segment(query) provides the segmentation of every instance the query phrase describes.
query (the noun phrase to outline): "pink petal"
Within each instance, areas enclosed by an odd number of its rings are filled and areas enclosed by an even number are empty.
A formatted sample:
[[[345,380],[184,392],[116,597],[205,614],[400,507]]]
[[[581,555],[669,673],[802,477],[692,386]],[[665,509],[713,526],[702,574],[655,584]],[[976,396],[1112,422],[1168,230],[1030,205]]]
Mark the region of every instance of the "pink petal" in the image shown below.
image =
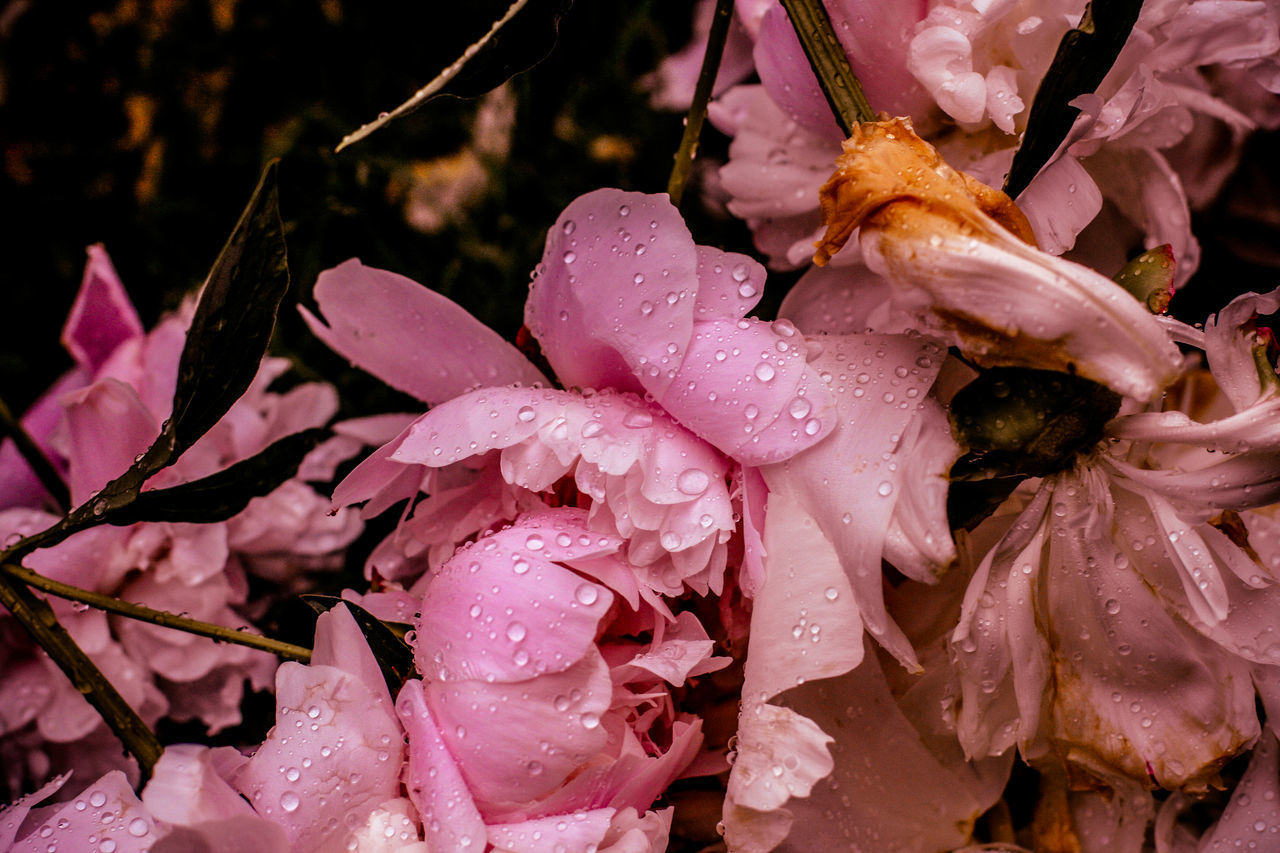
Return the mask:
[[[834,740],[809,718],[788,708],[757,702],[744,706],[739,722],[736,758],[731,772],[724,810],[725,838],[732,849],[752,853],[767,853],[783,841],[791,830],[794,819],[792,809],[782,807],[793,800],[809,797],[817,783],[831,773],[834,767],[829,745]]]
[[[72,801],[67,803],[21,840],[8,849],[13,853],[46,853],[51,846],[61,851],[100,849],[104,843],[117,853],[146,853],[156,842],[157,836],[165,833],[167,827],[155,819],[134,794],[123,772],[111,771],[92,784]]]
[[[675,624],[666,630],[660,642],[656,642],[646,651],[637,655],[623,665],[612,667],[613,679],[622,681],[651,680],[655,676],[674,686],[682,686],[688,677],[717,670],[729,665],[731,658],[711,658],[715,645],[694,613],[685,610],[676,616]]]
[[[1205,345],[1206,355],[1215,380],[1221,390],[1231,401],[1237,411],[1243,411],[1257,401],[1260,391],[1260,381],[1252,350],[1257,343],[1255,321],[1258,315],[1269,315],[1280,309],[1280,289],[1266,294],[1247,293],[1234,299],[1215,315],[1211,316],[1205,325]]]
[[[318,615],[311,664],[331,666],[353,675],[376,697],[379,706],[389,712],[393,705],[382,671],[351,611],[344,604]]]
[[[605,808],[529,820],[512,824],[492,824],[487,827],[489,843],[500,850],[517,850],[523,853],[595,853],[609,828],[615,809]]]
[[[397,699],[397,710],[408,737],[409,749],[406,782],[411,800],[417,808],[422,819],[426,838],[432,850],[480,853],[485,849],[485,826],[456,762],[442,738],[439,727],[428,705],[422,680],[412,679],[405,683]]]
[[[63,344],[79,366],[91,371],[97,371],[107,359],[124,341],[142,337],[144,333],[141,322],[103,246],[96,244],[88,247],[88,260],[81,285],[62,332]]]
[[[151,778],[142,792],[142,801],[156,818],[171,824],[188,825],[246,815],[254,815],[253,809],[218,771],[215,754],[229,749],[241,761],[245,760],[229,746],[214,750],[191,744],[180,744],[167,747],[156,764]]]
[[[810,267],[788,293],[779,309],[779,316],[787,318],[807,335],[829,334],[834,335],[857,334],[870,330],[873,326],[882,331],[886,331],[878,320],[887,315],[889,301],[892,293],[890,283],[864,266],[839,266],[832,264],[821,267]]]
[[[59,790],[71,774],[61,774],[30,794],[22,797],[0,810],[0,848],[10,850],[19,830],[32,808]]]
[[[242,815],[233,817],[209,821],[191,826],[176,827],[150,849],[152,853],[241,853],[251,850],[255,853],[290,853],[289,837],[279,825],[256,815]]]
[[[695,306],[695,320],[729,319],[734,320],[745,316],[761,299],[767,273],[763,267],[749,256],[721,251],[712,247],[699,245],[697,249],[699,286]]]
[[[587,532],[584,511],[565,509],[527,518],[462,550],[435,572],[427,584],[416,629],[415,657],[419,671],[436,681],[453,682],[470,678],[514,682],[564,670],[581,660],[593,645],[598,624],[614,601],[610,591],[553,562],[594,557],[615,551],[619,543]]]
[[[809,353],[805,340],[788,321],[768,322],[750,320],[718,320],[697,324],[685,358],[668,393],[659,397],[659,403],[686,427],[744,465],[759,465],[784,459],[823,440],[835,426],[831,395],[807,360]]]
[[[275,729],[234,781],[259,814],[283,826],[296,850],[315,849],[336,832],[344,831],[347,816],[362,823],[366,815],[379,804],[398,796],[403,740],[401,728],[390,709],[380,707],[377,697],[356,677],[330,666],[308,666],[286,661],[277,672],[277,716]]]
[[[160,433],[159,424],[132,388],[114,380],[104,380],[65,396],[66,418],[70,441],[69,482],[73,503],[78,505],[132,465],[135,457],[144,452]]]
[[[816,522],[820,531],[835,547],[850,582],[857,608],[869,631],[910,669],[918,666],[910,645],[884,610],[880,564],[887,530],[901,491],[901,466],[894,458],[902,438],[934,380],[944,354],[927,338],[884,335],[849,336],[825,338],[823,352],[810,366],[830,380],[829,391],[835,395],[837,426],[830,439],[784,462],[763,469],[764,478],[774,492],[788,491]]]
[[[520,682],[455,681],[433,684],[427,689],[427,699],[442,737],[484,814],[545,796],[562,786],[569,774],[601,750],[609,739],[601,720],[610,707],[613,690],[607,666],[594,649],[568,668]]]
[[[863,658],[863,625],[858,601],[836,549],[797,498],[788,491],[775,491],[769,497],[764,534],[766,578],[763,586],[754,597],[751,621],[751,637],[767,644],[768,654],[749,654],[746,662],[744,694],[771,698],[803,681],[836,676],[855,668]]]
[[[939,750],[939,739],[927,739],[895,701],[875,654],[867,654],[864,663],[841,678],[809,682],[786,693],[787,716],[802,726],[836,733],[828,757],[793,749],[792,742],[759,725],[771,716],[757,716],[747,706],[740,721],[737,758],[731,776],[725,814],[731,846],[742,829],[749,829],[751,814],[739,815],[740,808],[785,814],[791,824],[785,850],[819,850],[833,838],[847,839],[853,849],[914,850],[949,850],[965,844],[976,820],[1000,796],[1012,757],[970,764],[954,742]],[[773,783],[772,797],[743,798],[746,791],[734,782],[745,759],[749,759],[757,790]],[[789,790],[782,785],[801,773],[814,777],[807,787]],[[744,839],[743,850],[769,850],[754,839]],[[783,710],[763,705],[776,716]]]
[[[450,300],[395,273],[368,267],[353,259],[320,274],[313,292],[328,326],[304,309],[300,309],[311,330],[334,350],[388,384],[432,405],[479,386],[546,383],[546,379],[521,353]]]
[[[1064,154],[1042,169],[1018,197],[1018,206],[1026,215],[1041,249],[1051,255],[1059,255],[1073,247],[1077,236],[1100,212],[1103,200],[1101,192],[1087,170],[1071,154]]]
[[[671,383],[672,371],[681,364],[692,330],[694,306],[698,287],[697,255],[691,234],[668,197],[601,189],[578,198],[566,208],[548,234],[545,251],[526,304],[525,321],[564,385],[651,393],[660,397]]]
[[[792,121],[813,133],[836,139],[842,136],[826,99],[820,88],[789,18],[780,5],[774,4],[763,17],[753,56],[761,81],[771,97]]]

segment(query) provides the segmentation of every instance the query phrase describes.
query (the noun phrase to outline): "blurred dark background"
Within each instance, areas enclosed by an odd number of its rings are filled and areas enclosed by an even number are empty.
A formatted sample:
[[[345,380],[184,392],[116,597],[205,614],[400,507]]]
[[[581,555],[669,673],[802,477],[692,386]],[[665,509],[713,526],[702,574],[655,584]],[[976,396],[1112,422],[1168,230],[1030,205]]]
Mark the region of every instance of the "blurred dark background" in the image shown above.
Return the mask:
[[[0,0],[0,316],[9,329],[0,346],[0,397],[21,411],[69,364],[57,337],[80,280],[87,244],[104,243],[147,326],[202,281],[269,158],[281,157],[281,210],[286,221],[295,300],[306,300],[318,272],[349,257],[403,273],[450,296],[507,336],[517,331],[530,271],[540,256],[546,228],[573,197],[600,186],[662,191],[682,127],[681,115],[651,112],[641,78],[689,38],[690,5],[683,2],[608,3],[558,0],[528,6],[538,20],[499,43],[461,88],[481,92],[509,66],[555,44],[547,59],[481,99],[442,97],[336,156],[332,150],[345,134],[399,104],[449,64],[507,8],[507,0],[451,4],[446,15],[436,3],[359,3],[348,0],[286,0],[265,4],[218,0],[124,0],[66,5],[32,0]],[[282,310],[274,348],[344,386],[352,412],[391,404],[358,398],[382,393],[310,339],[291,306]],[[750,240],[741,224],[708,218],[694,230],[702,241],[745,250]],[[706,150],[726,145],[709,129]]]

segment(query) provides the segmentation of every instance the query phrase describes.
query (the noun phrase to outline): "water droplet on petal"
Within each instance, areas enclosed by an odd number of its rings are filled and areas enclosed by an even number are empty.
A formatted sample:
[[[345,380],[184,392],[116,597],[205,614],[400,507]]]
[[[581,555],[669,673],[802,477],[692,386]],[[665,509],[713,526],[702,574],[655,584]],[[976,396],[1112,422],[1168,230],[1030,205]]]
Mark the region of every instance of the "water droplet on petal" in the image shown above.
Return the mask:
[[[776,373],[775,369],[769,364],[765,362],[761,362],[755,368],[754,373],[757,379],[763,382],[768,382],[772,380]]]
[[[506,634],[507,638],[513,642],[521,642],[527,635],[527,629],[521,622],[513,622],[507,627]]]
[[[537,534],[530,534],[527,538],[525,542],[526,547],[531,551],[537,551],[542,549],[545,543],[541,536]]]
[[[689,468],[681,473],[677,479],[677,487],[680,492],[689,496],[697,496],[705,492],[710,482],[709,475],[703,470],[696,468]]]
[[[569,250],[564,252],[563,256],[563,260],[565,264],[571,264],[575,262],[577,258],[576,252]]]
[[[280,806],[283,811],[290,813],[296,810],[300,804],[300,798],[294,791],[285,791],[280,798]]]
[[[802,397],[796,397],[790,403],[787,410],[792,418],[799,419],[806,417],[810,412],[812,407],[808,400]]]
[[[877,494],[884,497],[891,495],[894,489],[893,484],[887,481],[882,481],[877,488]]]
[[[579,585],[575,591],[575,597],[579,603],[585,606],[590,606],[596,603],[599,596],[599,592],[596,586],[590,583],[584,583]]]
[[[536,416],[534,409],[528,406],[522,406],[517,412],[517,419],[526,423],[533,420]]]

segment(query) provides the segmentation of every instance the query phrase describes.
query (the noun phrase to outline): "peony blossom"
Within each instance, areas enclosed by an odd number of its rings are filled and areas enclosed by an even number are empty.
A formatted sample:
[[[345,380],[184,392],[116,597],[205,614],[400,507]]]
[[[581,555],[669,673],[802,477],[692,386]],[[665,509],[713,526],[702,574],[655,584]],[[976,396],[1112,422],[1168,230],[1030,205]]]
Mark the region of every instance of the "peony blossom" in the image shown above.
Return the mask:
[[[603,845],[610,832],[650,823],[657,832],[642,849],[663,847],[670,811],[643,816],[659,795],[696,756],[701,739],[701,722],[674,710],[664,682],[681,685],[687,677],[718,669],[728,661],[709,657],[713,645],[691,614],[683,614],[675,627],[646,605],[637,610],[616,597],[608,585],[621,575],[619,539],[592,532],[580,510],[562,509],[529,516],[464,548],[422,582],[421,615],[415,623],[414,651],[421,680],[407,681],[396,704],[409,737],[408,792],[424,818],[428,841],[445,849],[482,851],[486,841],[500,849],[534,849],[541,836],[580,850]],[[647,624],[653,638],[651,647],[621,637]]]
[[[1274,620],[1277,580],[1248,541],[1255,508],[1275,502],[1276,448],[1259,418],[1274,394],[1275,369],[1253,361],[1259,345],[1251,329],[1254,308],[1274,304],[1274,296],[1247,295],[1235,301],[1207,326],[1203,341],[1218,389],[1241,410],[1208,423],[1196,423],[1180,411],[1125,414],[1108,424],[1108,433],[1123,438],[1086,453],[1072,469],[1042,480],[1019,514],[985,522],[1007,532],[983,557],[966,596],[963,615],[952,639],[958,669],[957,722],[959,737],[970,755],[999,754],[1016,743],[1027,760],[1063,763],[1074,777],[1095,779],[1106,785],[1152,785],[1193,792],[1205,789],[1228,759],[1245,749],[1260,732],[1253,687],[1259,671],[1277,666]]]
[[[1200,205],[1210,201],[1229,173],[1248,132],[1268,119],[1255,104],[1277,88],[1272,70],[1280,43],[1280,19],[1266,2],[1217,3],[1212,0],[1181,0],[1145,6],[1124,50],[1098,90],[1076,102],[1082,113],[1067,140],[1019,197],[1041,247],[1055,255],[1076,247],[1092,267],[1117,268],[1139,241],[1147,248],[1170,243],[1180,261],[1178,284],[1185,282],[1198,265],[1199,247],[1190,232],[1189,195]],[[1080,6],[1057,1],[973,4],[948,0],[887,5],[850,0],[833,0],[824,4],[874,109],[909,117],[952,163],[994,187],[1001,182],[1027,123],[1033,97],[1063,34],[1079,21]],[[775,2],[756,33],[755,62],[763,84],[732,87],[713,104],[711,119],[734,139],[720,181],[731,196],[728,209],[749,222],[759,248],[780,268],[803,266],[819,228],[814,191],[823,181],[823,165],[838,156],[840,135],[785,15]]]
[[[60,582],[233,628],[247,626],[248,575],[296,587],[307,570],[336,568],[342,550],[360,531],[360,522],[352,512],[329,515],[328,502],[301,478],[325,479],[351,447],[332,444],[318,448],[304,461],[299,475],[225,522],[209,524],[151,523],[91,529],[25,558],[26,566]],[[38,402],[29,423],[68,483],[73,503],[84,503],[109,480],[125,471],[158,434],[170,405],[191,305],[145,334],[104,251],[93,246],[83,284],[64,330],[64,341],[79,366],[55,386],[53,401]],[[275,662],[266,654],[54,601],[55,612],[77,641],[145,720],[200,720],[214,732],[238,723],[245,680],[258,690],[269,687]],[[10,711],[0,724],[0,754],[5,755],[6,781],[14,791],[70,766],[91,777],[126,764],[115,741],[83,697],[9,619],[0,628],[9,638],[0,690]],[[242,399],[175,464],[154,477],[149,486],[169,486],[203,477],[254,454],[284,435],[325,423],[337,409],[336,392],[321,383],[302,384],[282,395],[267,388],[288,367],[284,360],[268,359]],[[48,528],[58,517],[36,508],[50,499],[34,486],[10,494],[13,505],[0,513],[0,526],[7,541]],[[6,462],[16,484],[31,480],[24,462],[12,456]],[[45,416],[56,404],[58,417]]]

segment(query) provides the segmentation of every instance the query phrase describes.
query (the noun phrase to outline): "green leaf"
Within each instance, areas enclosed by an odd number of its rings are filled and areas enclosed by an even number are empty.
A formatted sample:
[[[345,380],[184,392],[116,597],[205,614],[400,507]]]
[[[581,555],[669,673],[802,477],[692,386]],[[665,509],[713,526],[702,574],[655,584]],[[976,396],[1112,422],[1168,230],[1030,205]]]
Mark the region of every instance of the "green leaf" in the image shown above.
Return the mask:
[[[323,613],[340,604],[345,605],[357,622],[379,666],[392,697],[397,696],[404,682],[416,674],[413,651],[398,632],[401,623],[384,623],[359,605],[345,599],[329,596],[308,594],[300,597],[318,613]]]
[[[1128,38],[1141,10],[1143,0],[1099,0],[1087,4],[1080,25],[1066,33],[1060,42],[1054,58],[1034,97],[1023,141],[1015,155],[1004,188],[1007,194],[1015,198],[1024,190],[1065,139],[1080,110],[1069,103],[1079,96],[1094,92],[1111,68]]]
[[[294,476],[304,458],[329,432],[323,429],[310,429],[279,439],[259,453],[206,477],[170,488],[142,491],[133,501],[104,511],[102,521],[119,526],[143,522],[183,522],[208,523],[226,520],[242,511],[252,498],[266,495]]]
[[[277,162],[268,164],[252,197],[208,276],[195,313],[180,360],[172,413],[165,432],[173,434],[173,458],[179,456],[215,424],[244,393],[256,375],[274,328],[277,312],[289,284],[285,242],[278,201]]]

